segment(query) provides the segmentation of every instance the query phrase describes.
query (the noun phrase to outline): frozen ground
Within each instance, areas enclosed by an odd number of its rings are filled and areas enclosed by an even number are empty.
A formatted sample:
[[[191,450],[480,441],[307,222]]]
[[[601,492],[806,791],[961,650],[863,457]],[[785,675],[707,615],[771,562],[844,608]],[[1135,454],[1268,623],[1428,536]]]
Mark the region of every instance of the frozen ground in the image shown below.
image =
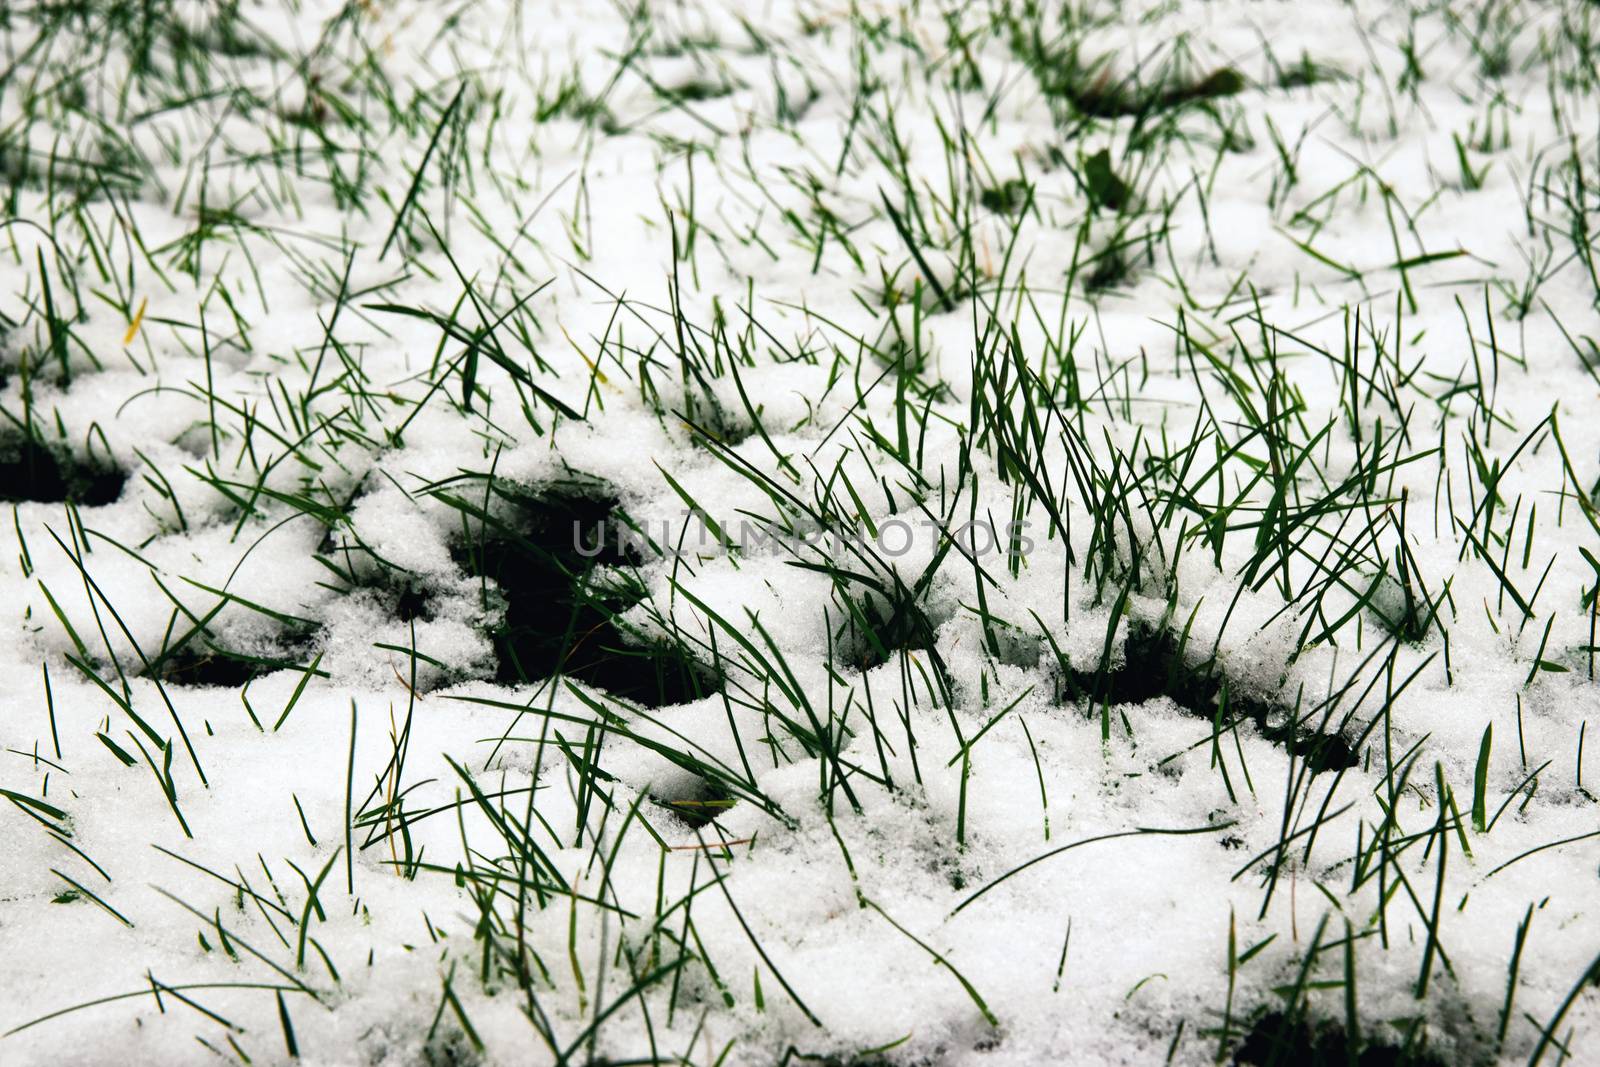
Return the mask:
[[[693,1064],[1600,1063],[1600,757],[1590,753],[1600,572],[1599,7],[1589,2],[703,3],[18,1],[0,6],[0,495],[15,501],[0,580],[0,1063],[676,1063]]]

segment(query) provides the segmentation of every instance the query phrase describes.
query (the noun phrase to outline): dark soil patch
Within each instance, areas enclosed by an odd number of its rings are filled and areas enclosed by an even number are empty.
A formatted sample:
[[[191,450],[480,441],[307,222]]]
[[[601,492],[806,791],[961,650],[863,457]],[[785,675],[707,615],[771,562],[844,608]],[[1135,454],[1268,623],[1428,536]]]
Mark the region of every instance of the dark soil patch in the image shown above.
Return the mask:
[[[111,464],[93,460],[81,462],[65,450],[50,447],[35,440],[20,440],[15,437],[0,438],[0,500],[13,502],[28,501],[48,503],[69,501],[84,506],[98,506],[112,503],[119,498],[127,478],[126,473]]]
[[[1358,762],[1358,754],[1338,732],[1324,733],[1298,725],[1289,711],[1245,695],[1229,683],[1212,660],[1197,664],[1188,662],[1176,636],[1169,630],[1134,624],[1129,630],[1122,665],[1089,672],[1064,668],[1058,676],[1057,700],[1088,701],[1094,705],[1140,703],[1165,695],[1194,716],[1211,722],[1225,701],[1224,725],[1241,720],[1253,721],[1264,736],[1274,743],[1293,747],[1314,773],[1350,768]]]

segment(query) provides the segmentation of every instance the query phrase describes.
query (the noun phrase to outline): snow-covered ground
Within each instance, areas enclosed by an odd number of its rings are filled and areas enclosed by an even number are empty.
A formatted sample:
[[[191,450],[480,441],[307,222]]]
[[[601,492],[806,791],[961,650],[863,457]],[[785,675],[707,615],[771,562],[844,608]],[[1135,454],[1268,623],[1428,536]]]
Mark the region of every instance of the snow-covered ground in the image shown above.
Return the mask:
[[[1600,754],[1596,642],[1600,580],[1600,6],[1578,0],[842,3],[23,0],[0,7],[0,497],[12,502],[0,590],[0,1063],[869,1064],[1600,1063]]]

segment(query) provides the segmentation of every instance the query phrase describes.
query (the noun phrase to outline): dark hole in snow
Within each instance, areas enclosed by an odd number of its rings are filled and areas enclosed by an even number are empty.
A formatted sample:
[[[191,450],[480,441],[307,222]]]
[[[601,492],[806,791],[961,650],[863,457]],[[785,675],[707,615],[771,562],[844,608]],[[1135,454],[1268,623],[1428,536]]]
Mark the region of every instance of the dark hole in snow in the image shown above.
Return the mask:
[[[1090,200],[1095,206],[1115,212],[1121,212],[1131,206],[1135,196],[1134,190],[1117,173],[1108,150],[1103,149],[1084,159],[1081,169],[1083,183]],[[1111,250],[1120,250],[1120,242]]]
[[[271,655],[256,655],[226,649],[197,636],[179,646],[153,657],[144,675],[158,678],[164,683],[184,686],[238,688],[259,676],[283,669],[304,671],[306,664],[305,660]]]
[[[831,644],[831,660],[863,673],[894,661],[898,655],[921,651],[926,655],[907,659],[920,683],[931,686],[943,700],[949,700],[956,684],[936,645],[936,631],[950,617],[947,609],[929,602],[924,592],[885,580],[883,587],[865,588],[861,583],[836,576]]]
[[[700,79],[691,79],[680,84],[671,86],[655,86],[656,93],[663,99],[673,103],[689,103],[705,101],[724,97],[733,92],[734,87],[726,83]]]
[[[754,424],[747,412],[731,411],[711,392],[709,386],[702,384],[691,388],[685,394],[682,417],[692,431],[691,442],[698,447],[709,447],[712,442],[725,448],[736,446],[751,436],[754,431]]]
[[[686,703],[717,691],[721,680],[680,646],[664,639],[638,640],[617,617],[644,595],[637,583],[596,581],[593,568],[600,564],[623,566],[638,562],[625,537],[619,548],[617,501],[587,482],[548,488],[535,495],[498,485],[496,490],[516,505],[517,517],[511,523],[489,523],[482,537],[467,538],[453,553],[467,572],[493,583],[504,603],[503,615],[490,631],[499,663],[497,681],[522,685],[560,672],[638,704],[657,707]]]
[[[1072,57],[1065,57],[1065,62],[1058,61],[1050,68],[1055,74],[1041,79],[1041,87],[1046,95],[1067,99],[1079,113],[1099,118],[1146,117],[1192,105],[1236,95],[1247,87],[1247,82],[1239,72],[1229,67],[1218,68],[1200,77],[1186,79],[1169,74],[1150,84],[1141,84],[1132,78],[1119,78],[1106,68],[1086,69]]]
[[[416,584],[407,582],[397,592],[395,598],[395,611],[398,618],[402,621],[426,620],[432,617],[428,594]]]
[[[137,193],[141,185],[140,177],[127,153],[107,139],[80,157],[64,153],[57,157],[20,145],[13,139],[0,145],[0,182],[12,195],[20,188],[52,192],[59,196],[88,201],[101,198],[109,192],[129,194]]]
[[[937,1051],[907,1059],[903,1056],[892,1060],[870,1053],[864,1056],[847,1055],[841,1056],[812,1053],[795,1054],[791,1061],[806,1064],[810,1067],[936,1067],[947,1062],[948,1057],[942,1045]]]
[[[1089,269],[1082,280],[1086,290],[1093,292],[1107,291],[1122,287],[1132,279],[1135,269],[1124,248],[1120,244],[1108,248],[1097,254],[1089,262]]]
[[[1333,1023],[1314,1025],[1303,1017],[1272,1011],[1262,1015],[1245,1035],[1234,1055],[1235,1065],[1254,1067],[1348,1067],[1351,1063],[1364,1067],[1444,1067],[1444,1061],[1424,1047],[1401,1046],[1370,1038],[1358,1039],[1358,1047],[1353,1050],[1343,1027]]]
[[[422,1049],[422,1061],[429,1067],[477,1067],[485,1061],[482,1053],[459,1028],[440,1029],[438,1033],[430,1033]]]
[[[1021,212],[1028,204],[1032,195],[1032,185],[1021,178],[1011,178],[999,184],[985,188],[979,194],[979,202],[985,209],[1000,214],[1015,214]]]
[[[690,796],[669,799],[654,797],[650,798],[657,804],[671,811],[691,828],[698,829],[713,823],[725,812],[737,803],[737,799],[722,784],[702,778],[699,788]]]
[[[109,463],[96,460],[80,461],[65,450],[51,447],[33,439],[22,439],[14,435],[0,438],[0,501],[68,502],[86,506],[98,506],[111,503],[119,498],[127,477],[123,471]]]
[[[1130,628],[1121,665],[1089,672],[1065,668],[1058,676],[1058,699],[1087,700],[1096,705],[1139,704],[1164,695],[1194,716],[1210,721],[1216,718],[1218,708],[1226,702],[1223,726],[1242,719],[1254,722],[1264,737],[1276,744],[1294,746],[1294,751],[1314,773],[1350,768],[1358,763],[1358,755],[1338,731],[1325,733],[1302,726],[1290,712],[1239,692],[1216,667],[1213,660],[1191,664],[1170,629],[1134,624]]]
[[[840,660],[858,670],[868,670],[886,663],[895,652],[925,649],[932,647],[932,627],[917,607],[900,604],[881,606],[871,601],[857,601],[856,607],[860,615],[853,614],[841,625],[836,635]]]
[[[1278,76],[1278,85],[1285,89],[1299,88],[1333,80],[1342,76],[1342,72],[1336,68],[1311,59],[1308,54],[1302,53],[1301,58],[1290,66],[1281,69]]]

